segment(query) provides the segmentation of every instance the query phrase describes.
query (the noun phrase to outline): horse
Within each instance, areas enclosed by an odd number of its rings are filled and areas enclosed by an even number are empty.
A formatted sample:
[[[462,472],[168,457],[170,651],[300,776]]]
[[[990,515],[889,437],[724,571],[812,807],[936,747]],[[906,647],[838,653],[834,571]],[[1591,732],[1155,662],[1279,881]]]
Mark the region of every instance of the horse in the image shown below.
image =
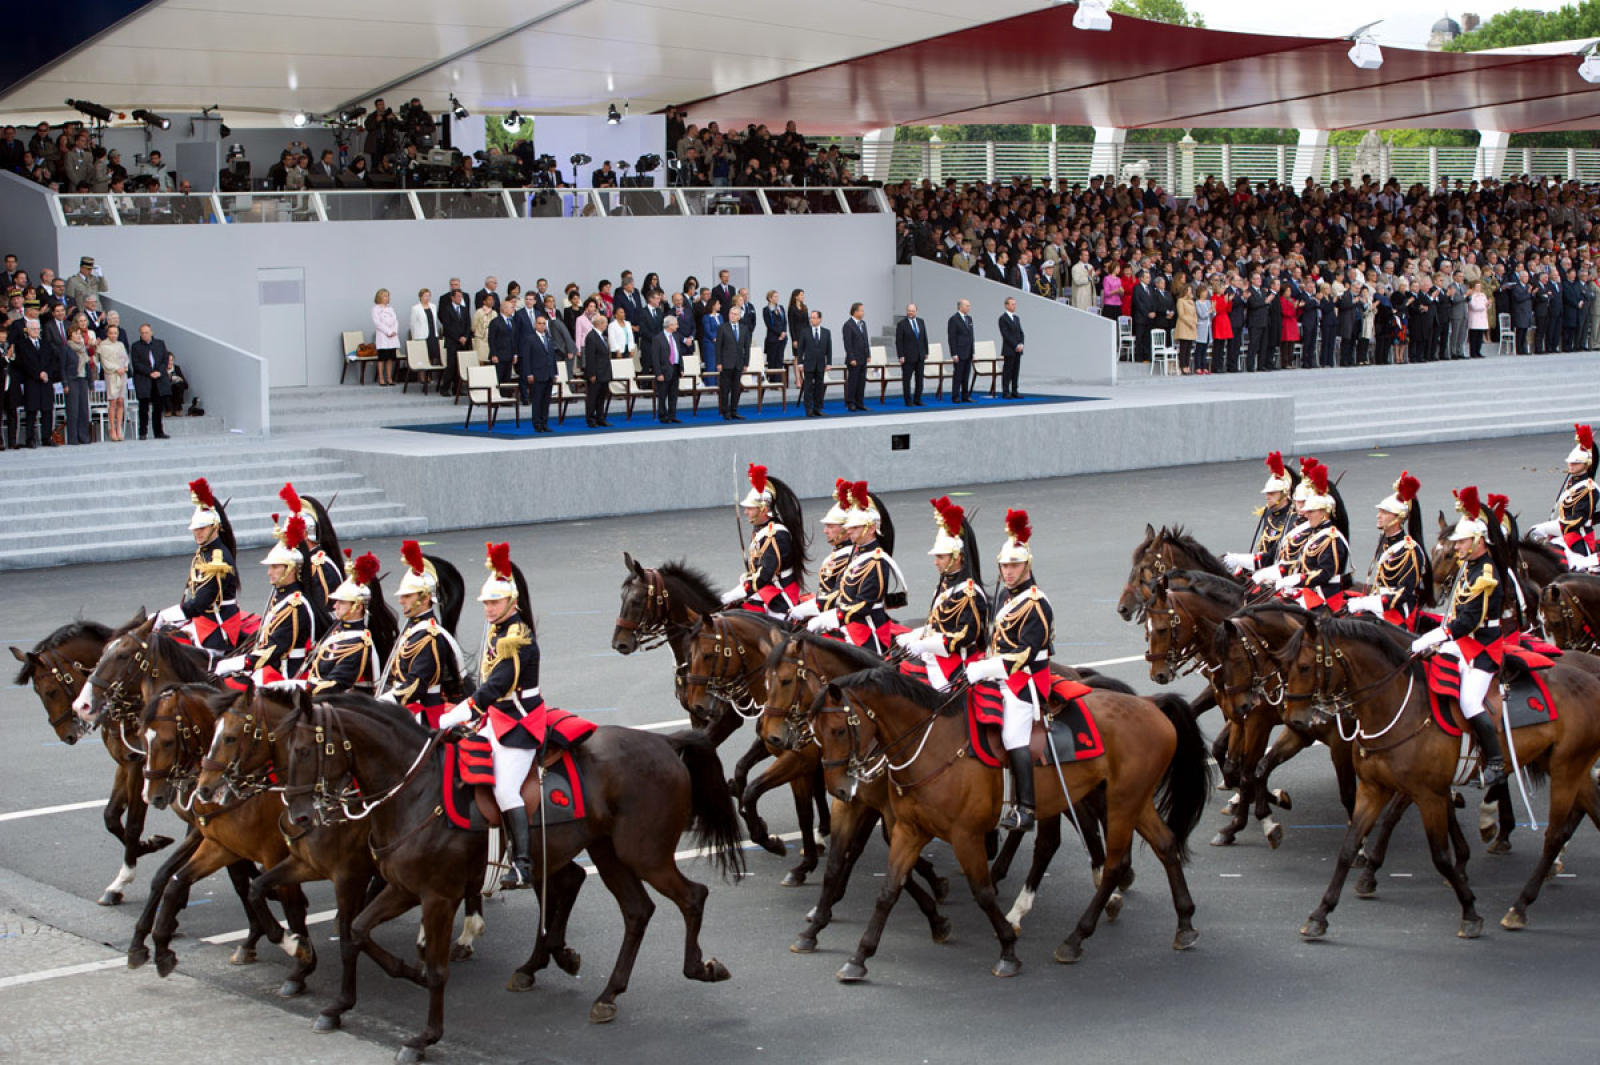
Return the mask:
[[[800,721],[797,729],[788,717],[763,710],[769,702],[765,676],[769,657],[788,637],[789,628],[755,612],[741,610],[701,615],[688,634],[683,697],[699,705],[715,699],[724,705],[724,716],[755,716],[758,742],[777,759],[754,782],[742,787],[738,768],[730,786],[736,795],[751,841],[782,858],[788,853],[784,841],[772,836],[758,810],[759,799],[768,791],[787,783],[793,790],[802,839],[802,859],[782,880],[783,886],[799,887],[817,867],[822,850],[816,839],[811,807],[825,803],[818,762]]]
[[[1507,535],[1504,540],[1508,554],[1507,564],[1515,581],[1519,605],[1527,625],[1538,621],[1536,604],[1540,601],[1543,587],[1569,571],[1563,553],[1530,535]],[[1438,536],[1430,553],[1433,568],[1435,599],[1440,602],[1446,601],[1459,564],[1450,535],[1454,527],[1441,511],[1437,514]]]
[[[1358,847],[1394,794],[1403,794],[1419,807],[1435,867],[1452,886],[1463,909],[1458,937],[1475,939],[1483,929],[1465,873],[1467,848],[1449,793],[1459,754],[1459,739],[1435,725],[1422,666],[1408,650],[1412,634],[1380,621],[1311,617],[1279,656],[1287,678],[1285,695],[1296,718],[1328,717],[1345,727],[1352,723],[1358,781],[1357,808],[1345,835],[1331,885],[1301,931],[1308,940],[1322,938]],[[1501,922],[1509,931],[1526,927],[1526,913],[1561,850],[1586,813],[1600,828],[1600,792],[1589,772],[1600,753],[1600,681],[1592,673],[1557,662],[1543,677],[1561,711],[1553,721],[1508,732],[1499,711],[1499,694],[1492,690],[1486,703],[1513,763],[1551,781],[1547,828],[1543,849],[1533,874]]]
[[[12,645],[11,652],[22,665],[13,682],[17,685],[30,684],[47,712],[48,723],[62,743],[71,746],[93,729],[72,707],[107,644],[118,633],[97,622],[79,620],[61,626],[27,651]],[[105,828],[122,846],[122,866],[97,900],[99,906],[120,905],[134,878],[138,859],[171,846],[173,838],[159,833],[142,839],[148,808],[142,793],[143,753],[128,736],[129,715],[119,714],[104,723],[100,737],[116,768],[109,798],[102,815]]]
[[[318,703],[305,698],[285,723],[289,746],[285,791],[288,825],[303,830],[329,820],[370,817],[370,841],[385,887],[352,922],[351,938],[391,976],[409,978],[429,990],[428,1015],[423,1031],[405,1040],[396,1060],[415,1063],[442,1036],[444,993],[449,973],[448,936],[455,908],[481,882],[487,857],[485,834],[451,828],[441,813],[442,764],[432,755],[444,736],[417,725],[402,709],[365,696],[347,693]],[[584,782],[585,818],[540,829],[534,878],[544,926],[528,961],[511,975],[509,991],[532,990],[536,973],[552,960],[567,973],[577,974],[582,958],[565,944],[565,925],[586,875],[572,860],[585,849],[624,913],[625,935],[612,976],[590,1010],[589,1021],[604,1024],[617,1016],[616,997],[625,990],[653,906],[646,883],[678,905],[686,924],[684,976],[712,983],[730,978],[723,964],[703,957],[698,940],[708,889],[684,877],[672,852],[686,828],[725,877],[742,870],[735,812],[714,749],[702,732],[686,731],[667,736],[603,725],[571,753]],[[426,940],[421,966],[404,964],[373,941],[373,928],[421,904]],[[353,981],[315,1022],[318,1031],[333,1031],[356,1001]],[[535,774],[523,788],[538,809],[540,784]]]
[[[1164,526],[1158,531],[1147,522],[1143,539],[1133,552],[1130,570],[1117,605],[1117,611],[1124,621],[1143,621],[1151,599],[1150,583],[1157,577],[1173,570],[1201,571],[1242,586],[1240,579],[1226,569],[1218,556],[1202,545],[1180,525],[1170,527]]]
[[[691,726],[705,731],[717,747],[744,721],[744,714],[723,698],[706,693],[692,700],[688,697],[684,679],[689,669],[689,638],[701,617],[723,611],[723,604],[705,574],[683,562],[667,562],[655,569],[645,569],[625,551],[624,560],[629,572],[622,585],[622,599],[612,639],[613,650],[625,655],[667,644],[673,651],[675,662],[675,692],[680,703],[689,714]],[[830,832],[830,815],[819,777],[794,792],[798,817],[808,834],[815,823],[824,837]],[[731,783],[736,800],[742,799],[750,769],[772,754],[762,736],[757,735],[748,750],[737,761]],[[815,822],[805,802],[815,803]]]
[[[1552,642],[1564,650],[1600,654],[1600,577],[1581,573],[1563,573],[1544,585],[1539,593],[1538,612],[1544,631]]]
[[[998,906],[985,855],[983,837],[997,822],[1001,805],[1001,773],[970,756],[965,692],[944,693],[877,661],[873,655],[841,644],[834,653],[855,657],[860,670],[833,680],[812,705],[811,724],[822,749],[827,784],[837,797],[850,794],[850,778],[882,772],[887,779],[893,817],[888,878],[857,950],[836,975],[844,983],[865,979],[867,959],[875,954],[887,919],[923,846],[935,836],[951,844],[980,908],[990,920],[1002,950],[992,974],[1009,978],[1022,969],[1014,947],[1018,935]],[[1201,815],[1210,778],[1204,743],[1184,700],[1169,694],[1149,699],[1095,690],[1083,697],[1095,718],[1106,753],[1100,758],[1034,770],[1039,815],[1050,818],[1063,813],[1094,789],[1105,789],[1107,871],[1071,935],[1054,951],[1055,960],[1066,965],[1082,958],[1082,947],[1130,863],[1132,835],[1136,830],[1157,854],[1167,872],[1178,920],[1173,949],[1189,949],[1199,938],[1191,920],[1195,909],[1183,872],[1189,835]],[[802,642],[820,638],[800,633]]]

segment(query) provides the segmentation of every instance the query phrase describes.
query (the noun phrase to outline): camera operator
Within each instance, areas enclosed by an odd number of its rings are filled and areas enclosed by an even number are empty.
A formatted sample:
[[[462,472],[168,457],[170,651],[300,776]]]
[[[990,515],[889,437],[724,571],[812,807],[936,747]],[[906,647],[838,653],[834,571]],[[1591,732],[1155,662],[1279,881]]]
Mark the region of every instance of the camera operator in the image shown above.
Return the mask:
[[[594,170],[591,175],[591,187],[597,189],[618,188],[617,172],[613,170],[613,163],[609,160],[605,160],[600,167]]]
[[[249,191],[251,167],[242,148],[237,146],[228,153],[225,166],[218,173],[218,191],[225,193],[244,193]]]
[[[375,100],[373,108],[363,123],[366,133],[364,152],[374,163],[399,151],[400,120],[387,107],[383,98]]]

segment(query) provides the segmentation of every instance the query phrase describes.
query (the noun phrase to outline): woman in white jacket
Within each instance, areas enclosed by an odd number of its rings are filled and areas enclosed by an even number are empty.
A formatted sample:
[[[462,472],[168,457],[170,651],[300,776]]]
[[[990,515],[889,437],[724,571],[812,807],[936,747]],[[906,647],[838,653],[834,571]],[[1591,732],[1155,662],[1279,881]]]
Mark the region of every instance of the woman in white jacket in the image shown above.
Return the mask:
[[[418,303],[411,308],[409,318],[409,335],[411,340],[425,342],[430,365],[443,368],[444,364],[441,354],[440,328],[437,309],[431,305],[431,290],[424,288],[418,292]]]
[[[377,385],[391,387],[394,383],[394,367],[399,344],[399,326],[397,317],[390,303],[390,293],[385,287],[377,290],[371,314],[375,329],[375,346],[377,353]]]

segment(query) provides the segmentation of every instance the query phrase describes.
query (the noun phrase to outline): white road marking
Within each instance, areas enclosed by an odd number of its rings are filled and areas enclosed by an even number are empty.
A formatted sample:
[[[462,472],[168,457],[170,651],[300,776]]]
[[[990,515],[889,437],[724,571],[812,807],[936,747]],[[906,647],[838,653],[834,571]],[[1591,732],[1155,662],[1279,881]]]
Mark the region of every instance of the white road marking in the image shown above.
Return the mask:
[[[123,956],[99,961],[78,964],[0,978],[0,989],[119,967],[126,967],[127,963]]]
[[[1243,874],[1237,873],[1219,873],[1219,877],[1224,878],[1242,878]]]
[[[248,937],[248,929],[244,929],[215,935],[203,938],[201,942],[216,945],[242,941]],[[306,920],[308,926],[332,921],[337,915],[337,910],[328,910],[308,914]],[[285,943],[293,935],[285,929]]]
[[[103,808],[107,804],[105,799],[43,807],[0,814],[0,822],[24,819],[52,814],[95,808]]]
[[[1074,664],[1075,668],[1092,668],[1146,661],[1143,654]]]
[[[673,856],[675,860],[691,859],[709,856],[714,852],[705,848],[692,848],[676,852]],[[773,838],[790,842],[800,840],[802,833],[797,831],[774,835]],[[584,859],[580,859],[578,864],[585,865],[586,875],[597,875],[598,870]],[[746,841],[740,847],[745,850],[760,849],[756,844]]]

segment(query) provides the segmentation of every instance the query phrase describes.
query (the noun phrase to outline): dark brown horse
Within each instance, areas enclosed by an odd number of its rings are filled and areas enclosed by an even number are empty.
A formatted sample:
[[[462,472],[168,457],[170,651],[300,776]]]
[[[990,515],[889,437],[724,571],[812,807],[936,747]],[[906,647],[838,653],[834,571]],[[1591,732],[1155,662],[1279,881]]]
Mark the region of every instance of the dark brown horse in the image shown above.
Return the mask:
[[[359,695],[345,695],[304,707],[286,723],[290,743],[286,791],[289,824],[296,830],[352,816],[370,816],[371,844],[386,887],[352,922],[351,936],[390,976],[407,978],[429,989],[427,1024],[419,1034],[404,1041],[399,1061],[415,1061],[442,1036],[444,992],[449,972],[449,934],[454,912],[465,894],[481,883],[486,859],[485,833],[455,830],[440,815],[441,765],[432,755],[440,739],[394,706]],[[625,935],[615,968],[589,1013],[592,1023],[613,1020],[654,906],[644,886],[648,884],[677,904],[686,922],[685,977],[711,983],[729,978],[719,961],[703,958],[698,940],[708,889],[682,876],[673,853],[685,829],[725,876],[741,868],[736,816],[713,748],[701,732],[685,732],[666,737],[624,728],[600,727],[573,754],[585,787],[585,818],[536,830],[534,882],[543,904],[544,929],[529,959],[507,983],[513,992],[533,989],[535,973],[553,960],[568,973],[577,973],[581,958],[564,943],[566,921],[586,876],[572,860],[586,850],[624,913]],[[426,942],[421,966],[405,964],[372,941],[373,928],[421,904]],[[352,985],[317,1020],[318,1030],[333,1030],[356,1001]],[[539,779],[531,776],[523,791],[537,810]]]
[[[1568,572],[1564,557],[1559,550],[1529,535],[1508,536],[1504,539],[1507,555],[1506,562],[1515,579],[1518,601],[1527,626],[1538,624],[1538,606],[1543,588],[1558,577]],[[1440,511],[1437,516],[1439,532],[1430,554],[1433,569],[1435,599],[1444,603],[1454,579],[1459,563],[1449,536],[1454,527]]]
[[[1551,641],[1564,650],[1600,654],[1600,576],[1578,573],[1563,573],[1544,585],[1539,594],[1538,611],[1545,632]]]
[[[94,621],[78,621],[62,626],[27,651],[14,646],[9,649],[22,665],[13,683],[31,685],[47,712],[48,722],[60,741],[71,747],[93,728],[73,710],[73,703],[83,689],[106,644],[117,634]],[[122,903],[125,891],[134,880],[137,859],[168,847],[173,838],[158,834],[142,839],[148,808],[142,793],[143,754],[137,726],[137,705],[132,714],[120,712],[102,721],[101,739],[116,767],[110,795],[102,817],[107,831],[122,844],[122,865],[97,901],[104,907]]]
[[[812,725],[822,748],[829,789],[848,795],[851,778],[882,771],[888,780],[894,821],[890,847],[889,876],[859,947],[837,975],[844,982],[861,981],[916,857],[932,837],[949,841],[980,907],[989,918],[1002,950],[993,974],[1010,977],[1022,968],[1014,948],[1017,934],[997,904],[984,851],[984,836],[999,819],[1002,773],[971,757],[964,692],[942,693],[851,647],[840,645],[835,653],[859,655],[863,669],[835,680],[813,706]],[[1130,862],[1132,837],[1136,830],[1154,850],[1167,871],[1179,922],[1173,948],[1186,950],[1198,939],[1192,921],[1194,907],[1183,872],[1187,838],[1200,817],[1210,781],[1204,744],[1184,700],[1168,694],[1151,699],[1097,690],[1085,696],[1105,747],[1104,756],[1060,767],[1035,768],[1038,815],[1054,818],[1096,788],[1104,788],[1107,817],[1106,870],[1090,904],[1054,956],[1059,963],[1075,962]],[[820,640],[802,633],[801,641]]]

